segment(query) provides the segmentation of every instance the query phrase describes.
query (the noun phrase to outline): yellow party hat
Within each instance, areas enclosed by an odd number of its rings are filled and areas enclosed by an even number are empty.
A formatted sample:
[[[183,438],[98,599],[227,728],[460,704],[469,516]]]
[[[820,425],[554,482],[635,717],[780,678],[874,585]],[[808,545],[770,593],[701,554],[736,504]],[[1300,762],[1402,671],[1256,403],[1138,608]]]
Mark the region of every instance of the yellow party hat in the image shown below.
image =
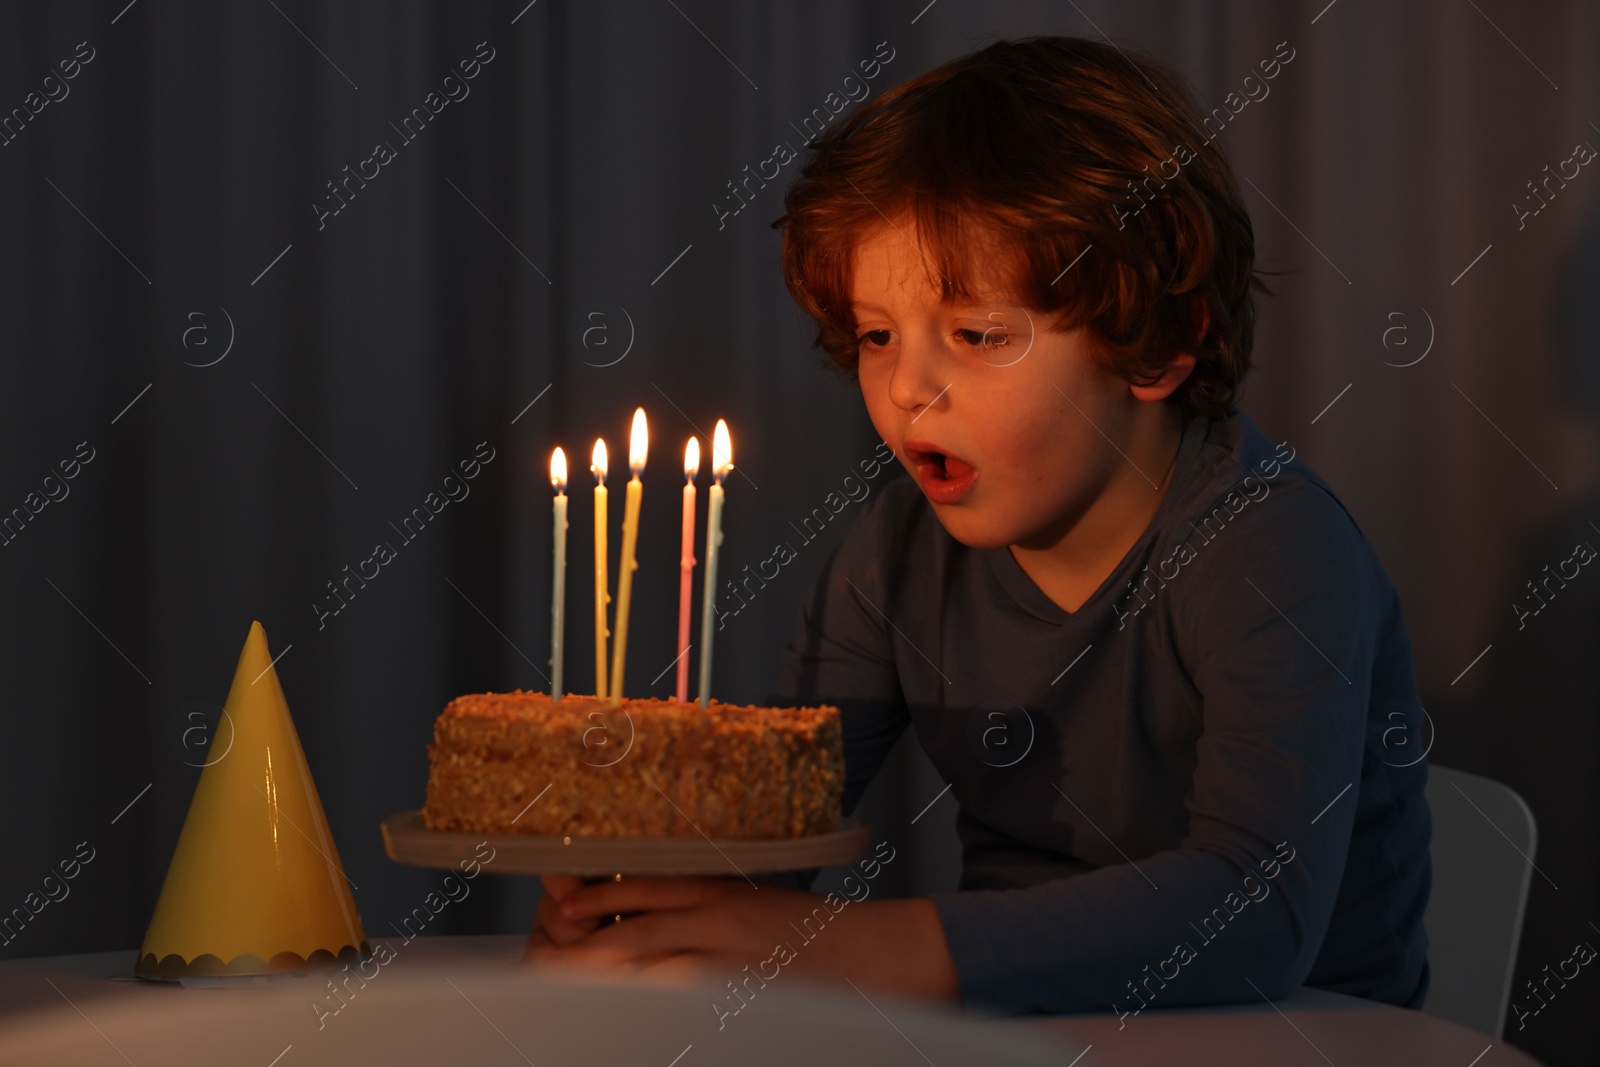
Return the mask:
[[[222,975],[254,975],[308,970],[366,960],[370,950],[260,624],[251,626],[212,746],[229,739],[223,756],[207,757],[134,971],[140,976],[158,978]]]

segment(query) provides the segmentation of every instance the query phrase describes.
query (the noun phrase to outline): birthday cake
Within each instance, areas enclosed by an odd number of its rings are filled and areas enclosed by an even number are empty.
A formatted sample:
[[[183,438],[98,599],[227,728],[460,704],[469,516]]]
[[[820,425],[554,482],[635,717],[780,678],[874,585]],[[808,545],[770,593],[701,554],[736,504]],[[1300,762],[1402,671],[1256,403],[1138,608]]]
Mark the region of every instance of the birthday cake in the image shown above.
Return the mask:
[[[844,772],[839,714],[837,707],[765,708],[710,702],[709,707],[672,700],[624,699],[618,704],[576,694],[553,700],[545,693],[519,691],[465,695],[450,702],[435,722],[423,821],[430,829],[482,833],[599,837],[793,838],[833,831],[839,821]]]

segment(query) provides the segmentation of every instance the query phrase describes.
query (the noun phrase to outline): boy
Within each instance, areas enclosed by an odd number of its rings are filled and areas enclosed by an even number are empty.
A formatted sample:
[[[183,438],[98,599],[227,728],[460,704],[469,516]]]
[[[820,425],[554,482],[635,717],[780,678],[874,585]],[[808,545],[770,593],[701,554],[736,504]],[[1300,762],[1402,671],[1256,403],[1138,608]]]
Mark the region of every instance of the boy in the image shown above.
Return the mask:
[[[859,382],[873,426],[917,479],[892,482],[863,512],[811,591],[773,702],[840,705],[846,745],[848,813],[907,724],[952,788],[965,860],[960,892],[850,905],[795,956],[795,970],[1006,1011],[1115,1010],[1124,1020],[1148,1007],[1282,997],[1304,983],[1417,1008],[1429,986],[1422,916],[1430,885],[1424,763],[1402,758],[1392,732],[1418,728],[1421,713],[1399,601],[1368,541],[1324,482],[1232,406],[1249,364],[1254,317],[1252,228],[1228,166],[1181,82],[1155,62],[1078,39],[1001,42],[892,90],[826,136],[785,200],[784,269],[793,296],[820,324],[819,344]],[[813,911],[815,895],[736,880],[640,879],[586,887],[550,878],[529,956],[739,969],[796,940],[788,921]],[[642,911],[599,930],[598,916]]]

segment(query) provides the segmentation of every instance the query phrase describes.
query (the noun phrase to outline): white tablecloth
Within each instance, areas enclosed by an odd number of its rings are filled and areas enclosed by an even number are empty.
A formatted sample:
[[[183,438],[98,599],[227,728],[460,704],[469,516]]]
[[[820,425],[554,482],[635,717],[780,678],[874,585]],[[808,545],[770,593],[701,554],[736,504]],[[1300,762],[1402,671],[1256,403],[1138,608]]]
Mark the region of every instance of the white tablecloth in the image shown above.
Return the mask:
[[[383,939],[395,956],[365,983],[351,977],[335,996],[325,975],[281,978],[253,987],[195,988],[130,981],[133,951],[0,962],[0,1064],[242,1064],[257,1067],[297,1067],[308,1064],[533,1064],[680,1067],[790,1064],[1074,1065],[1237,1064],[1439,1067],[1512,1067],[1536,1061],[1488,1037],[1421,1014],[1309,989],[1279,1003],[1190,1011],[1152,1011],[1121,1021],[1111,1014],[996,1020],[937,1010],[865,989],[825,988],[781,976],[763,988],[737,1016],[721,1019],[711,1005],[728,994],[726,988],[553,978],[519,967],[520,936]]]

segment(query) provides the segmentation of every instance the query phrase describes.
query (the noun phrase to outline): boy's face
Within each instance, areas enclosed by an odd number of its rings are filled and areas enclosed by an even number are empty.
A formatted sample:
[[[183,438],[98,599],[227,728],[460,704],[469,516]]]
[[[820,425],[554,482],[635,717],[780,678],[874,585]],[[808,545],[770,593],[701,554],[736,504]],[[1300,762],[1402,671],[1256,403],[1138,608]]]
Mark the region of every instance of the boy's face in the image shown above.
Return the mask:
[[[904,224],[868,233],[857,248],[853,267],[852,308],[860,340],[859,380],[873,425],[918,481],[944,527],[956,540],[973,547],[1048,548],[1058,543],[1098,501],[1164,490],[1165,460],[1156,460],[1157,438],[1172,436],[1173,411],[1161,402],[1186,378],[1194,357],[1177,355],[1166,377],[1154,386],[1136,386],[1103,370],[1092,357],[1085,328],[1059,331],[995,290],[971,303],[944,304],[929,277],[932,268],[913,244],[914,230]]]

